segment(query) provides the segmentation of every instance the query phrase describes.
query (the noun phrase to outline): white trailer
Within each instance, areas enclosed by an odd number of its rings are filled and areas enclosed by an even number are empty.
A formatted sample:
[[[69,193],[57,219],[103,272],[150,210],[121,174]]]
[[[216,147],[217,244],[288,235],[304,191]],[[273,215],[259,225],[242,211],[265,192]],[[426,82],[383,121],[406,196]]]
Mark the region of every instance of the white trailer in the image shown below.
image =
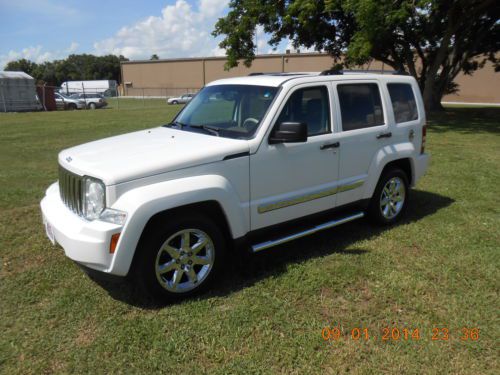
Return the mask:
[[[114,80],[89,80],[87,81],[69,81],[61,83],[61,92],[68,95],[76,93],[80,93],[101,94],[107,96],[116,96],[117,92],[117,82]]]

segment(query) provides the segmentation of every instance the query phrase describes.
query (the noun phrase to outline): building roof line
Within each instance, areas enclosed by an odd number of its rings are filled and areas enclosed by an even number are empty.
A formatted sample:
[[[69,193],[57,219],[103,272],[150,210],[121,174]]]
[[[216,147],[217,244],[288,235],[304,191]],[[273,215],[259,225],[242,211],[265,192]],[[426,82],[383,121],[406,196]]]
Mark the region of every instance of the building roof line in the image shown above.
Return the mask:
[[[153,63],[172,62],[195,61],[204,61],[202,60],[211,61],[221,61],[227,60],[227,56],[213,56],[209,57],[195,57],[173,58],[169,59],[147,60],[140,60],[120,61],[121,64],[136,64]],[[256,55],[255,58],[266,58],[299,57],[322,56],[331,56],[327,53],[319,52],[310,52],[306,53],[294,53],[270,54],[266,54]]]

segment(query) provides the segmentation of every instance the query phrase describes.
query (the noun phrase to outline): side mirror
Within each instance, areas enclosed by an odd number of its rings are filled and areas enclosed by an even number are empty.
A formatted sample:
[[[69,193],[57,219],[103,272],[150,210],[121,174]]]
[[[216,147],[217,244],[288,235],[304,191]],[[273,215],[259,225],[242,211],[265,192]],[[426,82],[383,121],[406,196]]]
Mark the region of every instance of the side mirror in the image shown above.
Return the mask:
[[[298,143],[307,141],[307,135],[308,131],[306,123],[292,122],[281,122],[273,131],[269,139],[269,144],[288,143]]]

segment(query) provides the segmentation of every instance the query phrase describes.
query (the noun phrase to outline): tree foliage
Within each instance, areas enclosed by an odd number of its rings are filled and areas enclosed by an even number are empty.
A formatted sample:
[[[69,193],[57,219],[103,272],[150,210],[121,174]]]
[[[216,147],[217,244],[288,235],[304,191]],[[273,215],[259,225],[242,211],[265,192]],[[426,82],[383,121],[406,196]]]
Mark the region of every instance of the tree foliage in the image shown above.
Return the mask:
[[[120,81],[120,61],[128,61],[124,56],[104,55],[106,56],[96,56],[88,54],[72,54],[65,59],[42,63],[38,64],[25,59],[18,60],[9,62],[4,69],[8,71],[23,71],[32,76],[37,80],[52,85],[60,85],[63,81],[80,80],[113,80]]]
[[[453,80],[461,72],[471,74],[490,60],[498,71],[498,61],[496,55],[500,49],[500,8],[495,0],[277,0],[231,0],[229,13],[217,22],[213,36],[225,36],[219,46],[227,51],[227,69],[236,66],[241,58],[248,67],[254,58],[256,46],[254,40],[257,25],[263,26],[265,32],[271,35],[270,45],[276,48],[282,40],[290,39],[296,49],[301,46],[327,52],[339,63],[346,67],[363,64],[373,59],[381,61],[397,70],[405,70],[416,78],[423,93],[426,106],[430,110],[440,108],[440,100],[447,91],[456,86]]]

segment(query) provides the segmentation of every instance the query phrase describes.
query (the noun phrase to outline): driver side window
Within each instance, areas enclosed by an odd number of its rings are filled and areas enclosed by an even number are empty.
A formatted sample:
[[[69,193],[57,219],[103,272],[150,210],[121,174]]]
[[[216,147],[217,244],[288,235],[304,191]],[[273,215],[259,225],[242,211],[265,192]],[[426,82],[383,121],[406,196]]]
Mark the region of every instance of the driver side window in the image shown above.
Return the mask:
[[[291,95],[277,120],[277,124],[284,122],[299,122],[306,123],[308,128],[308,136],[312,136],[329,133],[331,128],[329,100],[328,90],[326,86],[319,86],[317,87],[309,87],[297,90]]]

